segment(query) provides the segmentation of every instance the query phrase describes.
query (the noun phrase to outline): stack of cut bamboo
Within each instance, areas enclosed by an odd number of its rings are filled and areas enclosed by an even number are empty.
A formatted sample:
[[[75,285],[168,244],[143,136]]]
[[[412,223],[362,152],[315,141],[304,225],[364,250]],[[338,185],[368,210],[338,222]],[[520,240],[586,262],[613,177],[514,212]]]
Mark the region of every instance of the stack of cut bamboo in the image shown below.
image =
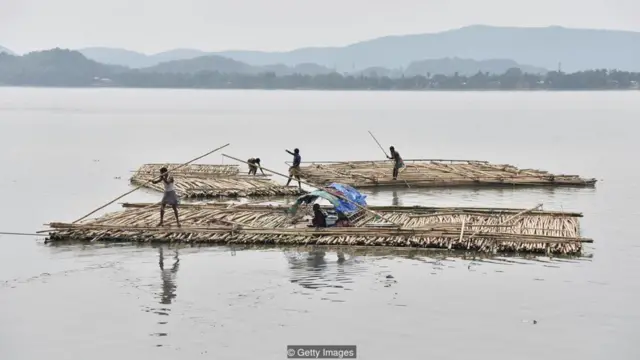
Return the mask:
[[[178,196],[187,198],[204,197],[245,197],[268,196],[293,196],[303,194],[298,187],[285,187],[278,184],[264,175],[249,176],[239,173],[238,165],[213,165],[191,164],[171,173],[175,181],[175,188]],[[153,184],[148,181],[158,177],[160,168],[165,167],[169,169],[177,166],[177,164],[146,164],[137,170],[131,178],[132,184],[143,185],[148,188],[162,192],[164,188],[162,183]]]
[[[311,208],[303,206],[296,217],[287,215],[285,206],[209,204],[186,204],[182,206],[180,215],[182,227],[155,227],[159,220],[159,210],[146,204],[125,204],[125,210],[75,224],[63,223],[51,223],[50,241],[76,240],[123,241],[144,242],[157,241],[195,243],[230,243],[253,244],[389,246],[398,247],[438,248],[500,252],[524,252],[558,254],[579,254],[583,243],[592,241],[580,237],[578,218],[582,214],[515,209],[379,207],[369,207],[399,225],[390,224],[374,214],[364,216],[353,222],[352,227],[340,227],[317,229],[307,227],[308,219],[302,217],[311,213]],[[166,223],[171,224],[172,219],[167,216]]]
[[[406,168],[401,169],[397,180],[392,180],[393,161],[314,162],[301,167],[302,176],[312,182],[322,184],[328,184],[334,182],[346,184],[359,188],[385,186],[433,187],[474,186],[525,185],[536,186],[541,185],[564,186],[592,186],[596,183],[596,179],[585,179],[575,175],[555,175],[542,170],[528,169],[519,169],[511,165],[497,165],[482,161],[464,160],[460,161],[452,160],[429,160],[411,159],[405,161]]]

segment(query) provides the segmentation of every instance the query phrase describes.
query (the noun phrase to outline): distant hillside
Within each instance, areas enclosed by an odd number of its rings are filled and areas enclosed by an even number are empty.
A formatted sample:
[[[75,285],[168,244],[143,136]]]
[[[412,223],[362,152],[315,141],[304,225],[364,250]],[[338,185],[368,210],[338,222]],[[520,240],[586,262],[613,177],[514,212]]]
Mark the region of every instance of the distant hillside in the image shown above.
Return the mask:
[[[519,63],[550,69],[556,69],[561,61],[563,71],[575,71],[596,68],[615,68],[630,71],[640,71],[640,33],[625,31],[570,29],[559,27],[533,28],[498,27],[476,25],[440,33],[383,37],[342,47],[304,48],[286,52],[235,51],[221,52],[217,54],[257,66],[275,63],[281,63],[289,66],[301,63],[310,62],[330,67],[336,66],[337,70],[341,72],[351,71],[355,67],[361,69],[372,67],[396,68],[405,67],[418,59],[435,59],[453,57],[481,60],[490,59],[510,59]]]
[[[156,64],[156,63],[149,60],[147,55],[133,51],[122,49],[98,47],[94,47],[78,50],[76,50],[89,59],[105,64],[124,66],[134,68],[152,66]]]
[[[290,66],[308,63],[316,64],[342,72],[352,72],[354,68],[359,69],[378,67],[392,69],[405,68],[412,62],[422,59],[456,58],[481,60],[498,59],[509,59],[519,63],[547,69],[556,69],[561,62],[562,69],[569,72],[596,68],[614,68],[630,71],[640,71],[640,33],[625,31],[574,29],[558,27],[534,28],[499,27],[476,25],[437,33],[382,37],[341,47],[303,48],[286,52],[230,51],[211,53],[190,49],[180,49],[152,55],[147,55],[122,49],[90,48],[79,50],[87,57],[99,62],[136,68],[149,67],[167,61],[192,59],[204,55],[218,55],[256,66],[270,66],[275,63]]]
[[[254,66],[238,61],[218,56],[204,56],[186,60],[169,61],[145,69],[136,69],[102,64],[87,58],[79,52],[61,49],[34,52],[21,56],[0,53],[0,86],[110,87],[151,88],[234,89],[283,89],[356,90],[559,90],[636,90],[640,88],[640,72],[610,71],[601,69],[572,73],[551,71],[546,74],[526,74],[519,68],[511,67],[502,74],[491,74],[492,69],[497,71],[497,64],[504,67],[518,64],[510,61],[498,60],[483,62],[459,59],[448,59],[421,61],[409,66],[417,72],[416,76],[394,76],[401,70],[390,70],[385,74],[385,68],[368,68],[372,76],[344,76],[329,69],[315,64],[303,64],[292,67],[280,64],[265,66]],[[460,72],[454,76],[437,73],[464,66],[474,75],[466,76]],[[300,74],[301,71],[318,73],[316,75]]]
[[[88,59],[77,51],[57,49],[29,53],[22,56],[15,56],[0,52],[0,84],[19,85],[62,86],[88,86],[103,78],[122,71],[122,68],[104,65]]]
[[[502,74],[511,68],[519,68],[523,73],[540,74],[547,74],[547,69],[532,66],[519,64],[512,60],[495,59],[478,61],[470,59],[450,58],[441,59],[425,60],[413,62],[408,66],[404,72],[404,76],[412,76],[432,74],[452,75],[456,73],[460,75],[470,76],[478,73],[478,72],[494,74]]]
[[[150,55],[128,50],[116,48],[94,47],[77,50],[88,58],[95,61],[106,64],[124,66],[132,68],[142,68],[154,66],[164,62],[189,59],[195,58],[200,56],[207,55],[207,53],[199,50],[185,49],[177,49]]]
[[[259,68],[257,68],[241,62],[220,56],[210,55],[212,56],[203,56],[186,60],[179,60],[164,62],[154,66],[141,69],[141,71],[146,72],[173,73],[177,73],[192,74],[204,71],[217,71],[223,73],[244,73],[248,74],[257,73]]]
[[[301,64],[291,67],[285,65],[279,64],[263,66],[253,66],[228,58],[215,55],[208,55],[186,60],[179,60],[164,62],[154,66],[140,69],[140,71],[147,73],[152,72],[162,73],[191,74],[206,71],[225,73],[246,74],[274,73],[278,76],[297,74],[315,75],[322,74],[327,74],[333,72],[332,70],[315,64]]]
[[[14,55],[14,53],[10,50],[4,47],[0,46],[0,53],[11,54],[9,55]]]

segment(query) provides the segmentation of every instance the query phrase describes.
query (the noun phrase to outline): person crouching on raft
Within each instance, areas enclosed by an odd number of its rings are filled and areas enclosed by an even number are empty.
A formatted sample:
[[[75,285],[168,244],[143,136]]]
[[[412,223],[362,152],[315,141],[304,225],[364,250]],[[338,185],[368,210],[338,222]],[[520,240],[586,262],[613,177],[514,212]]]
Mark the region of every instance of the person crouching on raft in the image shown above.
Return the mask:
[[[160,221],[158,226],[163,226],[163,222],[165,210],[166,205],[170,205],[173,209],[178,227],[180,227],[179,217],[177,207],[178,203],[178,199],[177,195],[175,191],[174,180],[172,176],[169,176],[167,168],[164,167],[159,170],[161,174],[159,179],[152,181],[153,185],[163,181],[164,187],[164,194],[161,202],[160,215]]]
[[[265,174],[263,170],[262,170],[260,162],[260,158],[251,158],[246,161],[249,165],[249,175],[254,175],[254,177],[257,173],[258,167],[264,176]]]
[[[314,227],[318,228],[323,227],[327,227],[326,218],[326,216],[321,209],[320,205],[316,203],[316,204],[313,205],[313,210],[314,216],[312,220],[312,224],[308,226],[310,227]]]
[[[386,158],[394,160],[393,175],[393,180],[396,180],[398,176],[399,170],[405,166],[403,161],[400,155],[395,149],[392,145],[390,148],[391,157],[390,155]]]
[[[293,153],[288,150],[284,150],[289,154],[293,155],[293,164],[289,169],[289,178],[285,186],[289,186],[289,185],[293,178],[294,176],[298,181],[300,190],[301,190],[300,171],[300,169],[301,157],[299,153],[299,149],[295,148]]]

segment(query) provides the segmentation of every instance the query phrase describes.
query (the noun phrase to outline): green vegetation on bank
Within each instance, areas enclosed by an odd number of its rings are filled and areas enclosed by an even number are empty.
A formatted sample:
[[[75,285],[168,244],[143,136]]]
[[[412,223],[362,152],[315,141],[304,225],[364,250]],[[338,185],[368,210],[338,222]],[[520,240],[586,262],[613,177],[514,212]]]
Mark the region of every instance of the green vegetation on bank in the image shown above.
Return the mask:
[[[640,73],[612,70],[588,70],[569,74],[555,71],[544,74],[530,74],[514,67],[501,74],[481,72],[472,75],[412,74],[393,78],[372,73],[348,75],[333,72],[310,74],[287,73],[281,76],[272,71],[244,73],[212,71],[202,66],[197,72],[182,72],[173,68],[171,72],[161,72],[162,67],[142,69],[131,69],[119,66],[106,65],[88,59],[76,51],[55,49],[18,56],[0,53],[0,85],[11,86],[42,86],[75,87],[103,86],[145,88],[195,88],[218,89],[309,89],[332,90],[516,90],[592,90],[637,89],[640,81]]]

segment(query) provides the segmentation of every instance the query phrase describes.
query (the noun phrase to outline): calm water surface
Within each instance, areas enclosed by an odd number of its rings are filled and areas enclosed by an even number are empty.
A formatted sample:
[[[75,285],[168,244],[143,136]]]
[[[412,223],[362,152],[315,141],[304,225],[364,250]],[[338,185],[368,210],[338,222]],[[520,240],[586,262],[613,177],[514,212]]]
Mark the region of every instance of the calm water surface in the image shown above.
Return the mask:
[[[287,149],[300,148],[303,160],[381,159],[382,153],[366,132],[371,129],[385,146],[394,145],[405,158],[478,159],[599,178],[597,189],[404,190],[368,192],[370,204],[531,207],[541,202],[546,209],[583,211],[582,234],[595,240],[581,259],[519,258],[487,258],[432,252],[319,249],[165,248],[95,245],[45,245],[32,237],[0,235],[0,359],[112,359],[116,358],[191,359],[285,359],[287,344],[356,344],[360,359],[568,359],[640,359],[640,307],[640,241],[637,230],[640,171],[637,166],[640,96],[639,92],[527,93],[428,93],[26,89],[0,88],[0,182],[5,200],[0,212],[0,231],[36,232],[48,221],[72,221],[130,189],[127,179],[140,164],[152,162],[183,162],[228,142],[232,144],[223,152],[241,158],[259,156],[270,169],[286,171]],[[124,201],[158,201],[159,194],[137,191]],[[230,162],[217,153],[206,160],[213,163]],[[118,210],[115,204],[104,211]]]

